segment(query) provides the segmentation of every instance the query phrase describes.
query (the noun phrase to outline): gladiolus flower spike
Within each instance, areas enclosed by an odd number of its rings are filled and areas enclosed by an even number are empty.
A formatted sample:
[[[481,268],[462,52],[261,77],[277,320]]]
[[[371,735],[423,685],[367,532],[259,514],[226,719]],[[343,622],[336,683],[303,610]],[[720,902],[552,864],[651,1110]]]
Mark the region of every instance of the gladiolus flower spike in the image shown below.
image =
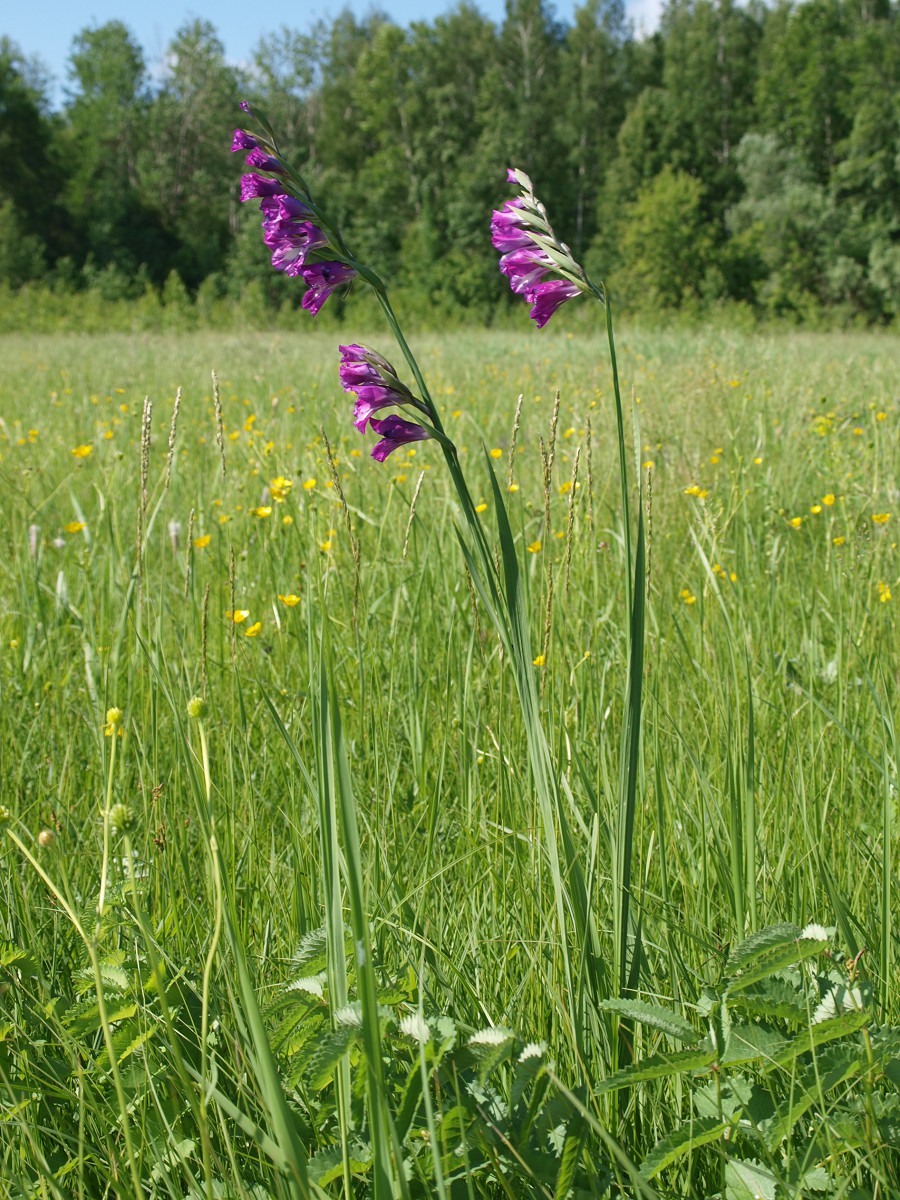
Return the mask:
[[[300,277],[308,288],[301,303],[303,308],[315,315],[334,290],[352,281],[358,272],[346,259],[346,252],[339,238],[329,230],[305,189],[302,179],[291,170],[278,154],[273,140],[237,129],[233,135],[232,152],[248,150],[246,164],[255,169],[241,177],[240,201],[260,199],[264,244],[270,249],[273,268],[293,277]],[[270,135],[271,131],[263,117],[246,102],[241,102],[241,108],[257,118]]]
[[[580,293],[591,293],[602,300],[602,293],[589,282],[581,266],[575,261],[570,248],[558,239],[547,217],[546,209],[535,196],[531,180],[523,171],[512,168],[507,170],[507,181],[521,187],[521,195],[492,213],[491,228],[492,245],[500,254],[500,271],[507,276],[513,292],[524,296],[531,307],[530,315],[540,329],[547,323],[560,305]]]
[[[354,393],[357,397],[354,412],[354,425],[362,433],[375,414],[385,408],[397,406],[412,406],[430,417],[429,409],[414,396],[408,387],[400,381],[394,368],[382,355],[360,344],[340,345],[341,361],[339,370],[341,386],[349,393]]]

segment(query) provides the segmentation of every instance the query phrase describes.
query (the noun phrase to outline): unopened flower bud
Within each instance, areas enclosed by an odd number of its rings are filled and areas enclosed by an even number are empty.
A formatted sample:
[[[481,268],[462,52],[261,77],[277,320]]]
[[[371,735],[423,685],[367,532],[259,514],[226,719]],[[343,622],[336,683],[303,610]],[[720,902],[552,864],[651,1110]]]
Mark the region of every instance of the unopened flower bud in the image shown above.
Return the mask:
[[[117,728],[122,724],[123,718],[123,713],[121,709],[117,707],[110,707],[106,713],[106,721],[107,725],[113,728]]]
[[[0,805],[0,825],[7,823],[11,818],[10,810],[4,805]]]
[[[51,846],[55,839],[55,833],[50,829],[45,828],[39,832],[37,840],[40,847],[45,848]]]
[[[134,826],[134,820],[133,815],[129,806],[123,803],[117,803],[110,810],[109,818],[111,828],[116,831],[122,833],[127,832]]]
[[[207,701],[200,695],[192,697],[188,702],[187,707],[188,716],[194,720],[202,720],[207,714],[208,710]]]

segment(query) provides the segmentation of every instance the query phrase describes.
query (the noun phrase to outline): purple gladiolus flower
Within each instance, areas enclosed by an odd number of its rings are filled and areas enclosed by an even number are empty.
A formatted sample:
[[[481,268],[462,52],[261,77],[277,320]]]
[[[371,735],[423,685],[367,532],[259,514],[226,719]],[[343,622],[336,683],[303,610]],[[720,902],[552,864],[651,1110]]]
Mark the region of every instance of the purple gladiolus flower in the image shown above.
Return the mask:
[[[512,291],[518,294],[523,294],[527,298],[544,277],[554,266],[553,261],[547,253],[532,243],[529,249],[520,249],[502,256],[500,260],[500,271],[508,277]]]
[[[532,306],[529,316],[535,320],[538,328],[542,328],[551,318],[559,306],[567,300],[580,294],[581,290],[577,284],[561,279],[556,279],[538,284],[527,297]]]
[[[333,261],[331,262],[321,262],[301,269],[300,273],[308,287],[301,303],[303,308],[316,315],[332,292],[340,286],[351,281],[358,274],[354,269],[343,263]]]
[[[359,385],[356,389],[357,400],[354,408],[353,423],[360,432],[364,432],[367,423],[373,418],[373,414],[386,408],[407,403],[410,399],[409,395],[389,387],[373,385]]]
[[[233,141],[231,147],[231,152],[237,152],[243,150],[252,150],[258,147],[257,139],[242,129],[235,129],[233,137]]]
[[[276,270],[282,270],[292,277],[300,274],[310,254],[327,246],[328,240],[322,230],[310,222],[279,221],[274,223],[263,222],[265,244],[273,250],[272,265]]]
[[[283,191],[283,185],[277,180],[269,179],[255,173],[250,173],[242,176],[240,198],[241,202],[256,198],[271,197]]]
[[[264,222],[273,222],[277,220],[300,219],[304,220],[313,216],[312,210],[304,203],[295,197],[285,194],[274,194],[261,198],[260,208],[264,216]]]
[[[395,414],[392,414],[382,420],[370,420],[371,427],[382,439],[374,447],[370,455],[381,463],[395,450],[401,446],[417,441],[428,440],[431,435],[426,429],[419,425],[404,419]]]
[[[254,146],[251,150],[246,159],[246,165],[269,172],[279,174],[284,174],[284,167],[278,158],[265,154],[255,142]]]
[[[241,100],[239,104],[240,109],[247,113],[251,113],[252,109],[250,103],[245,100]]]
[[[357,399],[354,414],[354,424],[362,433],[373,414],[387,407],[416,403],[408,388],[400,382],[392,365],[381,355],[360,344],[341,345],[340,382],[345,391],[356,393]]]

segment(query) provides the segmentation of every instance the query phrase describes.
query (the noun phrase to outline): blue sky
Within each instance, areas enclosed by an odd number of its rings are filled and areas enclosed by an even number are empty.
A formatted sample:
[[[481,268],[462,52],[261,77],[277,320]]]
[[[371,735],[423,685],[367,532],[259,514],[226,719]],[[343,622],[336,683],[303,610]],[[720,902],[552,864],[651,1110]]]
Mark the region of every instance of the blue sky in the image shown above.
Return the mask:
[[[166,46],[178,28],[187,20],[198,17],[210,20],[219,33],[230,61],[243,62],[260,37],[284,24],[303,29],[318,18],[332,16],[344,6],[318,0],[302,0],[296,5],[275,6],[247,0],[151,0],[140,5],[119,0],[28,0],[18,3],[8,1],[0,18],[0,34],[6,34],[27,55],[37,55],[54,76],[59,90],[65,85],[67,60],[73,36],[83,28],[115,19],[123,20],[142,43],[150,70],[159,69]],[[429,20],[453,7],[452,0],[384,0],[376,5],[401,24],[418,19]],[[628,10],[637,27],[653,28],[661,0],[626,0]],[[481,11],[494,20],[502,18],[504,0],[475,0]],[[556,16],[569,21],[575,8],[575,0],[556,0]],[[374,7],[369,0],[350,0],[349,7],[360,16]]]

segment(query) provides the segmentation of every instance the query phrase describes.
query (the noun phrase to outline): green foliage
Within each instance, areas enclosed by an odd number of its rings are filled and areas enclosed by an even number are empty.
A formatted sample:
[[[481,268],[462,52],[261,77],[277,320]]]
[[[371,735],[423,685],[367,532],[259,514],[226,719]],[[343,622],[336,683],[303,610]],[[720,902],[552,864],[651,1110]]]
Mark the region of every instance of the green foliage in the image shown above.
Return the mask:
[[[567,25],[541,0],[515,0],[496,25],[468,4],[404,29],[377,12],[360,20],[348,11],[299,30],[284,26],[249,49],[246,73],[225,62],[221,43],[209,22],[186,23],[167,48],[163,76],[151,81],[134,35],[118,20],[82,30],[72,42],[69,95],[60,113],[49,113],[46,80],[7,40],[0,49],[0,202],[13,204],[4,245],[21,236],[23,250],[0,257],[0,280],[15,290],[61,271],[76,291],[95,285],[98,271],[138,281],[131,294],[140,302],[148,279],[158,291],[175,269],[193,299],[209,276],[235,301],[252,278],[264,279],[258,324],[276,326],[299,304],[300,284],[268,269],[254,206],[241,213],[236,197],[239,162],[226,151],[241,95],[264,108],[354,251],[392,281],[421,322],[492,323],[511,303],[487,235],[487,214],[502,199],[502,168],[513,161],[531,173],[567,240],[601,279],[617,278],[616,293],[637,311],[682,308],[692,314],[739,302],[743,313],[809,322],[890,321],[898,312],[897,217],[900,193],[896,148],[900,110],[900,37],[888,0],[848,7],[835,0],[787,0],[771,8],[696,0],[671,0],[656,34],[636,38],[618,0],[583,0]],[[198,321],[229,324],[228,309],[210,304],[207,290]],[[139,304],[130,324],[141,328],[150,319]],[[67,313],[58,324],[76,327],[78,313]]]
[[[611,283],[616,292],[622,291],[624,304],[638,308],[676,308],[699,298],[704,277],[712,255],[713,240],[703,208],[703,189],[698,180],[681,171],[674,171],[667,165],[654,179],[642,187],[626,212],[620,247],[622,262]]]

